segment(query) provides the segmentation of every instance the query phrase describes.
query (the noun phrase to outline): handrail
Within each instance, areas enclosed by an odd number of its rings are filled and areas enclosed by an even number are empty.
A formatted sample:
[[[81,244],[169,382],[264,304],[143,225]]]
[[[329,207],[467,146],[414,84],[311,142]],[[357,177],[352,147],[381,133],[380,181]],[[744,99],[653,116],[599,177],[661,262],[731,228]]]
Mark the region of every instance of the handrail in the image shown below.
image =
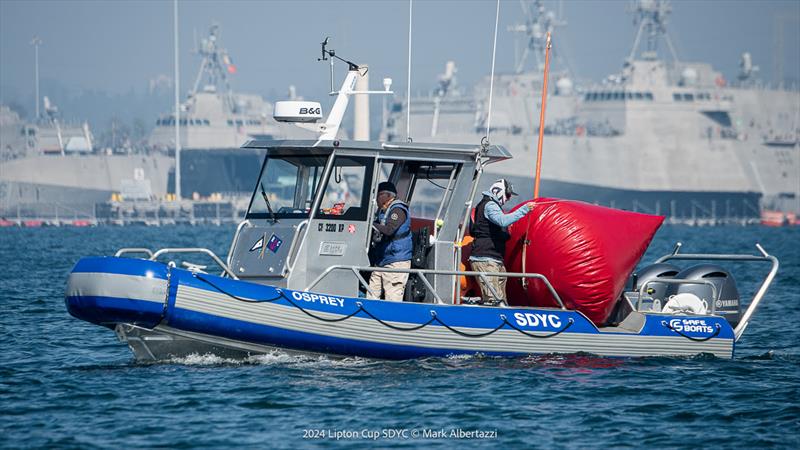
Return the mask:
[[[147,254],[149,258],[153,258],[153,253],[150,249],[146,248],[121,248],[115,253],[114,257],[120,257],[125,254],[132,253],[143,253]]]
[[[286,268],[290,273],[293,269],[297,259],[296,255],[292,258],[295,248],[299,248],[297,244],[300,232],[304,228],[308,225],[309,221],[310,220],[306,219],[298,223],[293,234],[289,250],[287,251]]]
[[[734,330],[735,340],[738,341],[748,325],[751,318],[772,282],[779,268],[779,262],[777,258],[767,253],[761,245],[757,243],[756,248],[761,252],[762,256],[754,255],[701,254],[678,254],[679,244],[676,248],[673,254],[663,256],[656,261],[656,264],[670,260],[717,260],[740,261],[769,261],[772,265],[770,271],[760,286]]]
[[[721,294],[721,293],[717,291],[716,286],[710,280],[696,280],[680,279],[656,277],[648,281],[641,286],[637,303],[636,311],[640,311],[643,298],[646,286],[650,284],[650,283],[659,282],[666,284],[690,284],[707,285],[711,287],[712,294],[711,303],[711,315],[714,315],[716,311],[716,302]]]
[[[220,258],[212,251],[206,248],[165,248],[157,251],[150,257],[150,260],[154,261],[161,256],[168,253],[200,253],[205,254],[213,259],[223,270],[227,274],[233,279],[238,280],[238,278]]]
[[[242,228],[247,224],[249,224],[249,220],[245,219],[238,224],[236,231],[232,240],[226,260],[228,266],[232,266],[232,261],[233,251],[238,241],[238,237],[240,233]]]
[[[367,267],[348,265],[331,265],[311,282],[303,291],[308,291],[312,289],[323,279],[336,270],[343,270],[373,272],[400,273],[416,274],[421,278],[427,289],[431,290],[438,303],[444,303],[423,275],[438,275],[492,277],[527,278],[533,278],[541,280],[546,286],[550,293],[557,302],[562,310],[567,310],[562,300],[549,281],[544,275],[536,273],[494,272],[463,271],[451,270],[425,269],[409,269],[378,267]]]

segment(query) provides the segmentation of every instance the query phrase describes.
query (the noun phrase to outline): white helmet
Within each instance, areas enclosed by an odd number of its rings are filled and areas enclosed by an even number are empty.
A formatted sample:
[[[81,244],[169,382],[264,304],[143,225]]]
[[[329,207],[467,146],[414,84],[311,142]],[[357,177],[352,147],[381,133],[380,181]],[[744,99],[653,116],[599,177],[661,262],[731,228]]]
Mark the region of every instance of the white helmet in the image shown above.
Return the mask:
[[[513,195],[518,195],[513,190],[513,186],[505,179],[499,179],[492,184],[489,191],[497,202],[501,205],[504,205],[507,200]]]

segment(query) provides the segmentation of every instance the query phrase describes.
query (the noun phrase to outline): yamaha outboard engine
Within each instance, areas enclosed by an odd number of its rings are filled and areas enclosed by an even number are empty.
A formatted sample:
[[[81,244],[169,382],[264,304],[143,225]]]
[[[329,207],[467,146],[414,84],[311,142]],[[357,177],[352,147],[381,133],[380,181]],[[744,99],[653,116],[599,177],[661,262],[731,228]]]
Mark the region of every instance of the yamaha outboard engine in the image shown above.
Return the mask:
[[[735,280],[729,272],[720,266],[712,264],[700,264],[688,268],[677,274],[675,278],[690,280],[704,280],[713,283],[718,295],[717,299],[712,299],[712,290],[708,285],[698,284],[669,285],[667,291],[667,298],[682,293],[691,293],[708,303],[708,311],[712,311],[712,302],[716,309],[716,314],[724,317],[735,327],[741,318],[741,306],[740,297]]]
[[[631,278],[629,288],[634,292],[638,300],[638,293],[640,288],[646,284],[645,294],[642,299],[642,310],[653,310],[660,311],[662,306],[666,303],[668,296],[667,292],[670,284],[656,281],[650,282],[656,278],[673,278],[680,272],[680,268],[672,264],[666,263],[657,263],[645,267],[633,274]]]

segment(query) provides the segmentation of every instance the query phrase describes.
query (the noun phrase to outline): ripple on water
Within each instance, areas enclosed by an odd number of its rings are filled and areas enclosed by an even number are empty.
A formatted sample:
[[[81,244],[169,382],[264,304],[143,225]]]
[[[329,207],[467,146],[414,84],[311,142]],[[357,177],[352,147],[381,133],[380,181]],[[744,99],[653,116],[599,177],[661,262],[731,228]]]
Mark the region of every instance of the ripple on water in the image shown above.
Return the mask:
[[[303,440],[303,429],[358,430],[388,428],[498,429],[497,441],[345,441],[340,445],[369,447],[480,445],[511,448],[618,447],[693,447],[710,444],[721,448],[800,447],[800,391],[800,327],[795,325],[800,275],[800,229],[663,227],[644,259],[650,261],[671,249],[676,240],[684,241],[684,251],[754,252],[752,243],[758,241],[781,258],[781,271],[735,352],[737,357],[732,361],[706,356],[683,358],[603,358],[590,355],[540,355],[509,359],[477,355],[397,361],[300,355],[279,351],[238,360],[200,354],[158,363],[137,363],[110,330],[76,320],[67,314],[63,300],[64,279],[80,256],[110,254],[120,246],[158,247],[202,244],[224,255],[234,227],[123,228],[0,230],[0,260],[10,261],[0,285],[0,416],[0,447],[214,447],[302,447],[333,442]],[[736,278],[742,293],[757,290],[760,274],[747,272]]]

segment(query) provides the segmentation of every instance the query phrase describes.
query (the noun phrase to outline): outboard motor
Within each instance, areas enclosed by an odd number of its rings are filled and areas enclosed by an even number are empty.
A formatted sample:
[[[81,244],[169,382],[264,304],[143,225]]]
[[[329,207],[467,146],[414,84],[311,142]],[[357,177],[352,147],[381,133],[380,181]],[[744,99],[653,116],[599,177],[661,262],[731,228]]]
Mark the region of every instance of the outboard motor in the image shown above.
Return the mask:
[[[649,282],[656,278],[673,278],[680,272],[680,268],[672,264],[666,263],[657,263],[645,267],[632,275],[629,286],[631,290],[638,296],[639,289],[647,283],[645,294],[642,299],[642,310],[653,310],[660,311],[662,306],[665,304],[668,297],[668,288],[672,285],[661,282]]]
[[[741,315],[741,304],[740,297],[735,280],[729,272],[720,266],[712,264],[700,264],[688,268],[677,274],[674,278],[690,280],[707,280],[714,284],[718,296],[716,300],[712,300],[712,291],[709,286],[700,284],[692,284],[670,285],[667,289],[667,298],[682,293],[691,293],[708,303],[708,310],[712,311],[712,303],[715,303],[716,314],[723,316],[735,327],[739,322]]]

